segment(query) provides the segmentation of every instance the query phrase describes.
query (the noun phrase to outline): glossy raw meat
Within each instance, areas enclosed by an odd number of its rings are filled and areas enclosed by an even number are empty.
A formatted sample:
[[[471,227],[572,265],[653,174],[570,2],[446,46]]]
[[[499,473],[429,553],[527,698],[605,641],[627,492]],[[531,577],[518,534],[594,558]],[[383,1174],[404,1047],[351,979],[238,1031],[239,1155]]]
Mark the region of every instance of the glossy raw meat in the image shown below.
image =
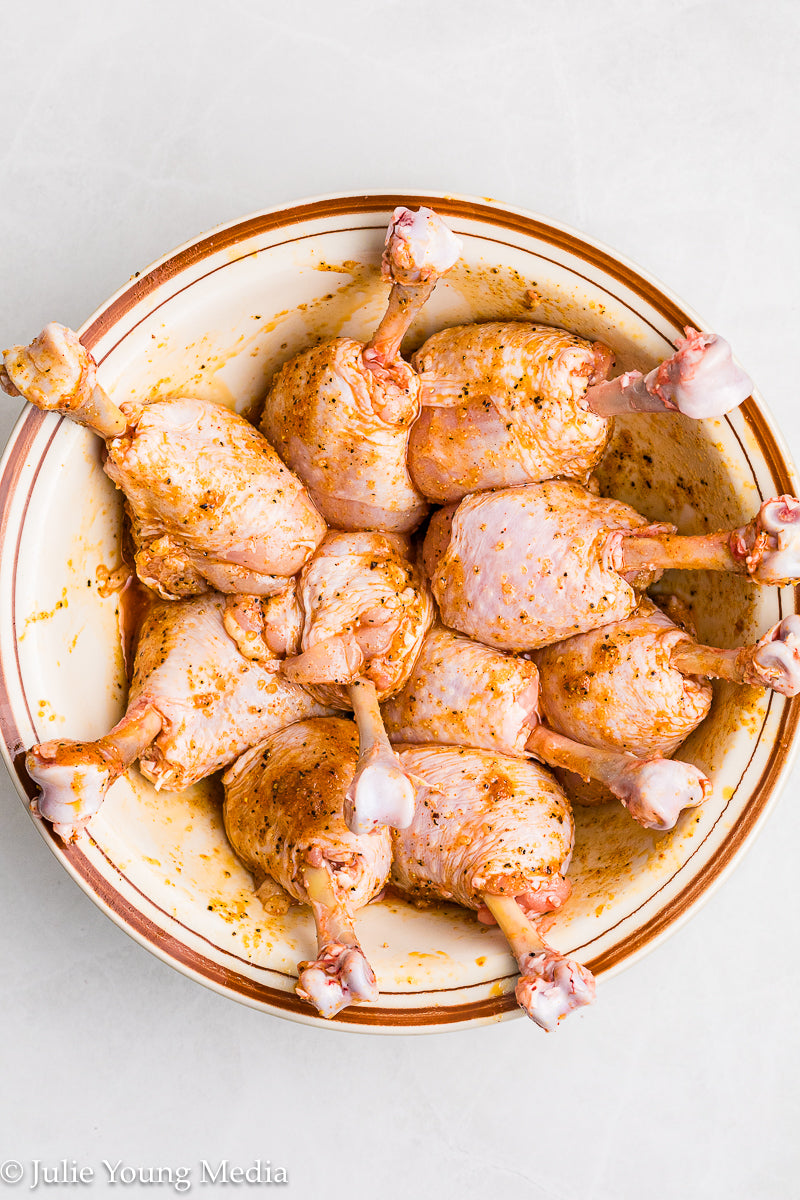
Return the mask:
[[[284,466],[273,449],[247,421],[218,404],[189,397],[156,400],[148,404],[128,403],[118,408],[97,382],[95,361],[72,331],[53,323],[28,347],[17,346],[6,352],[0,381],[6,389],[47,410],[58,411],[91,428],[106,440],[105,471],[125,495],[136,552],[136,569],[142,581],[168,599],[198,594],[213,588],[223,592],[271,595],[284,590],[324,536],[326,526],[299,480]]]
[[[393,832],[394,858],[391,880],[404,892],[419,900],[446,899],[476,910],[481,908],[483,891],[516,896],[534,892],[542,900],[552,891],[560,904],[573,845],[573,826],[569,803],[555,780],[545,769],[529,761],[463,747],[398,744],[398,750],[405,768],[418,780],[416,814],[409,829]]]
[[[539,673],[534,663],[481,645],[440,627],[428,633],[410,678],[400,692],[383,706],[386,728],[392,740],[422,743],[462,744],[516,756],[531,755],[547,765],[577,772],[581,777],[602,783],[625,805],[636,820],[650,828],[672,829],[681,811],[701,803],[710,792],[710,783],[695,766],[651,755],[639,757],[596,746],[547,728],[540,720],[538,704]]]
[[[394,742],[435,743],[470,746],[509,755],[524,755],[527,741],[538,720],[539,672],[534,662],[504,654],[440,626],[434,626],[426,636],[410,676],[404,686],[382,705],[385,726]]]
[[[787,584],[800,579],[800,501],[788,495],[764,501],[755,517],[745,526],[696,536],[677,535],[671,525],[647,525],[643,517],[621,502],[596,496],[574,482],[552,481],[473,495],[462,501],[453,514],[447,549],[439,559],[430,584],[446,624],[488,644],[509,650],[532,650],[627,617],[637,605],[637,590],[648,586],[666,568],[703,569],[740,574],[764,585]],[[445,509],[432,520],[422,559],[430,571],[445,542],[450,513]]]
[[[570,894],[565,875],[572,853],[573,825],[568,801],[554,779],[542,768],[529,762],[458,747],[418,746],[400,748],[403,764],[418,783],[416,812],[410,828],[393,833],[392,883],[419,903],[449,900],[475,910],[490,911],[508,937],[522,973],[516,997],[529,1016],[546,1029],[553,1029],[566,1013],[594,999],[594,981],[585,968],[550,949],[525,914],[559,907]]]
[[[199,593],[211,586],[221,592],[272,595],[285,589],[325,535],[325,525],[301,484],[265,440],[246,420],[215,403],[194,399],[158,400],[136,412],[135,422],[124,435],[109,441],[105,470],[127,497],[136,547],[136,566],[139,577],[166,598]]]
[[[800,691],[800,617],[791,616],[772,629],[755,645],[727,651],[700,645],[645,596],[633,614],[626,619],[543,648],[535,655],[540,671],[540,702],[543,715],[552,728],[590,745],[628,751],[637,755],[672,754],[707,715],[713,699],[707,675],[758,686],[770,686],[790,696]]]
[[[680,411],[693,418],[720,416],[742,402],[753,388],[749,379],[734,360],[724,339],[687,328],[686,337],[677,339],[677,352],[647,375],[630,371],[610,382],[604,382],[612,361],[611,352],[600,343],[590,343],[562,329],[520,322],[491,322],[446,329],[432,336],[414,356],[413,363],[423,379],[422,412],[409,441],[409,467],[415,483],[427,498],[444,503],[478,490],[540,481],[559,476],[585,482],[600,458],[613,429],[610,419],[615,413]]]
[[[238,755],[268,734],[294,722],[331,711],[302,688],[281,677],[278,658],[266,663],[253,662],[243,657],[223,626],[224,597],[208,594],[189,601],[156,603],[143,623],[136,653],[129,705],[155,707],[163,719],[163,733],[140,757],[141,772],[159,788],[179,791],[234,760]]]
[[[222,626],[224,598],[213,593],[189,600],[153,603],[140,631],[127,710],[121,722],[108,735],[91,744],[56,740],[33,747],[26,757],[27,772],[43,788],[35,810],[66,839],[76,838],[99,808],[107,789],[138,757],[142,773],[159,788],[180,791],[227,764],[269,732],[300,719],[329,711],[309,694],[277,673],[278,661],[254,662],[243,657]]]
[[[293,680],[313,689],[326,702],[345,709],[352,707],[347,686],[361,676],[372,680],[381,700],[396,691],[409,675],[422,641],[433,619],[433,606],[427,586],[411,560],[408,540],[401,536],[367,531],[344,533],[332,530],[301,574],[297,592],[303,619],[300,656],[288,659],[283,670]]]
[[[303,618],[300,654],[286,660],[282,669],[286,677],[310,689],[322,702],[354,710],[361,738],[361,757],[349,796],[345,815],[353,832],[365,832],[384,822],[400,828],[409,822],[413,809],[413,789],[401,770],[383,729],[378,702],[404,685],[433,617],[433,605],[426,585],[411,562],[408,541],[402,535],[365,532],[331,533],[301,574],[297,594]]]
[[[581,401],[589,384],[604,377],[612,361],[610,352],[598,343],[593,344],[563,330],[520,322],[494,322],[446,329],[432,336],[416,354],[412,363],[424,377],[423,408],[409,441],[409,469],[422,494],[438,503],[458,500],[468,493],[492,487],[504,487],[563,476],[585,482],[605,449],[612,428],[609,420],[590,411]]]
[[[637,594],[614,566],[606,550],[611,532],[646,527],[645,519],[624,503],[594,496],[575,483],[554,481],[470,496],[463,500],[454,514],[449,545],[433,576],[432,588],[445,624],[491,646],[511,650],[528,650],[628,615],[637,604]]]
[[[349,338],[334,338],[299,355],[281,368],[266,399],[261,429],[284,459],[308,486],[314,500],[330,525],[342,529],[377,529],[402,532],[414,529],[426,514],[427,504],[407,473],[406,454],[409,430],[419,413],[420,379],[400,355],[400,344],[413,319],[431,293],[437,279],[455,264],[461,245],[435,213],[423,208],[417,213],[401,208],[395,210],[387,235],[382,275],[393,283],[387,313],[367,347]]]
[[[269,912],[285,911],[291,901],[312,905],[320,944],[317,962],[302,964],[297,991],[328,1018],[354,1000],[377,999],[376,979],[359,946],[352,924],[352,915],[382,891],[390,870],[391,846],[387,829],[356,836],[345,825],[343,809],[346,792],[355,773],[359,742],[354,724],[337,717],[302,721],[269,737],[238,760],[225,774],[225,827],[232,846],[253,875],[258,893]]]

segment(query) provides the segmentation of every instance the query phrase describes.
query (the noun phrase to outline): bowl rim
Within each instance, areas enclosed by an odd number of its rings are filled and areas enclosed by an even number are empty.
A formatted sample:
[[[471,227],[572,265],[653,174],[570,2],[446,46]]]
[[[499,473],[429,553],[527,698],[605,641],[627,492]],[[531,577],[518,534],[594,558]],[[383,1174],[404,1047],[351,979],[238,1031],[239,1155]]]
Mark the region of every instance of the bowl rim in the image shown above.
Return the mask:
[[[395,191],[327,193],[264,209],[214,227],[188,240],[136,273],[89,316],[77,332],[89,350],[128,312],[160,286],[206,258],[255,236],[291,225],[352,213],[385,213],[399,205],[436,207],[445,218],[474,220],[535,238],[582,258],[628,288],[672,324],[708,330],[707,324],[658,278],[596,238],[540,214],[490,199],[443,192],[399,189]],[[520,1014],[512,993],[446,1006],[426,1005],[408,1009],[369,1005],[347,1008],[330,1022],[312,1014],[296,995],[256,981],[201,954],[161,928],[111,885],[78,845],[65,846],[43,821],[34,822],[51,851],[92,900],[126,933],[165,962],[213,990],[251,1006],[302,1022],[353,1031],[384,1033],[440,1032]],[[798,750],[797,728],[800,718],[799,697],[786,703],[770,756],[738,820],[706,864],[684,886],[669,905],[587,964],[595,974],[612,975],[631,965],[681,927],[720,886],[763,827],[787,779]],[[14,426],[0,463],[0,549],[4,548],[11,507],[31,445],[45,422],[52,422],[52,432],[27,487],[29,499],[42,460],[64,418],[26,406]],[[795,466],[788,448],[760,394],[755,390],[740,409],[780,490],[792,492],[797,488]],[[23,747],[9,695],[6,665],[0,651],[0,749],[21,800],[27,805],[37,791],[22,767]],[[800,607],[800,589],[794,588],[795,607]],[[14,576],[20,544],[14,550]]]

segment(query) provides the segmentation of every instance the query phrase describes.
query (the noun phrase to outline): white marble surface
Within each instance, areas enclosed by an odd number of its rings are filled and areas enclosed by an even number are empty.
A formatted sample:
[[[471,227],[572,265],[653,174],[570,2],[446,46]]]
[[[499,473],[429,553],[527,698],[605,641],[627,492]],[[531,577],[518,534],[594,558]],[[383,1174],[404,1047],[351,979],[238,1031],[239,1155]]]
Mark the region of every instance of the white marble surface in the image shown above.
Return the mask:
[[[0,85],[0,342],[27,339],[52,317],[76,325],[136,269],[202,229],[265,206],[327,191],[429,188],[492,196],[566,221],[605,241],[658,275],[731,340],[800,457],[796,356],[800,267],[797,56],[800,49],[800,10],[794,0],[706,2],[465,0],[281,5],[260,0],[173,0],[9,3],[3,9]],[[797,996],[800,817],[797,771],[778,808],[735,874],[680,933],[633,969],[603,986],[595,1009],[548,1038],[526,1022],[429,1037],[369,1038],[301,1027],[236,1006],[162,965],[113,926],[66,875],[41,842],[8,780],[3,778],[0,853],[0,1073],[0,1159],[76,1160],[100,1170],[103,1158],[137,1167],[266,1160],[289,1169],[291,1194],[300,1197],[519,1197],[592,1200],[781,1200],[800,1195]],[[171,1194],[170,1187],[106,1186],[39,1188],[54,1194]],[[194,1173],[195,1194],[236,1194],[237,1188],[203,1187]],[[0,414],[3,441],[16,414],[7,400]]]

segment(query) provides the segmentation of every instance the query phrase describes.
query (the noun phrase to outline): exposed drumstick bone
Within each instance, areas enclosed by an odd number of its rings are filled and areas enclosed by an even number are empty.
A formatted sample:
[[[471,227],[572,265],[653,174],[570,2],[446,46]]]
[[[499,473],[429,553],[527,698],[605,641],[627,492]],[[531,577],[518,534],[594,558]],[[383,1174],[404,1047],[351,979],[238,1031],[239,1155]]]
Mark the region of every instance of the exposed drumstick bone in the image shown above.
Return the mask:
[[[462,243],[433,211],[423,207],[416,212],[400,206],[394,212],[387,232],[382,264],[382,276],[393,283],[386,313],[363,352],[364,361],[371,370],[395,363],[399,357],[401,342],[412,322],[431,294],[439,278],[452,268],[461,253]]]
[[[370,833],[382,825],[405,830],[410,824],[414,816],[415,791],[388,739],[381,715],[376,686],[368,678],[361,678],[350,684],[348,689],[359,734],[359,758],[355,775],[346,794],[345,807],[345,819],[349,829],[356,834]]]
[[[41,787],[41,796],[30,805],[37,815],[52,823],[55,832],[67,841],[74,841],[100,807],[110,785],[119,778],[157,737],[162,727],[162,717],[155,708],[146,708],[132,714],[128,712],[110,732],[94,742],[85,743],[62,740],[55,740],[34,746],[26,755],[25,763],[28,774]]]
[[[95,360],[73,331],[57,323],[50,323],[28,347],[14,346],[4,352],[4,363],[0,368],[0,386],[10,395],[20,395],[41,409],[61,412],[76,422],[88,427],[105,439],[123,435],[128,423],[122,412],[97,382]]]
[[[755,518],[743,527],[703,535],[685,536],[668,533],[657,536],[637,536],[635,532],[613,532],[606,545],[606,551],[615,569],[624,574],[673,568],[710,570],[748,575],[754,581],[762,584],[783,586],[800,579],[800,501],[788,494],[764,502]]]
[[[562,1018],[575,1009],[593,1003],[595,996],[595,979],[587,969],[575,961],[567,958],[547,945],[532,922],[526,917],[513,897],[482,894],[482,898],[508,941],[520,968],[520,978],[514,991],[519,1005],[535,1023],[548,1032],[554,1031]]]
[[[532,732],[526,744],[526,750],[547,765],[561,767],[574,772],[583,778],[599,780],[619,799],[635,819],[647,829],[671,830],[684,809],[698,806],[712,793],[712,784],[693,764],[665,758],[640,759],[630,754],[586,746],[538,724]]]
[[[794,696],[800,693],[800,615],[792,614],[773,627],[755,644],[732,649],[722,649],[687,641],[675,644],[670,657],[670,664],[684,674],[712,677],[771,689],[787,696]]]
[[[318,958],[313,962],[302,962],[296,991],[301,997],[310,1001],[323,1017],[330,1018],[354,1001],[375,1001],[378,997],[376,978],[358,942],[350,914],[345,903],[337,894],[327,867],[306,865],[303,869],[304,883],[315,921],[318,944]]]
[[[629,412],[660,412],[677,410],[692,418],[719,417],[739,406],[752,392],[752,383],[746,373],[734,362],[729,344],[717,335],[701,333],[687,326],[684,338],[677,338],[677,351],[644,377],[639,371],[627,372],[614,379],[590,386],[585,395],[585,402],[593,412],[606,417]]]

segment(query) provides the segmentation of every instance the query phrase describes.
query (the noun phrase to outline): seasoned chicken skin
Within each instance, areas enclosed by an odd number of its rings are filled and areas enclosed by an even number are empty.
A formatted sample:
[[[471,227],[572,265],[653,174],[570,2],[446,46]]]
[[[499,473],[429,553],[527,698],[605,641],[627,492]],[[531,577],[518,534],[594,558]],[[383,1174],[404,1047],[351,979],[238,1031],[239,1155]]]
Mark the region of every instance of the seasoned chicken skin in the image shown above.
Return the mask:
[[[449,545],[432,578],[432,588],[445,624],[491,646],[511,650],[529,650],[629,615],[637,603],[637,593],[615,567],[607,549],[612,532],[647,528],[645,519],[621,501],[596,497],[575,483],[553,481],[471,496],[462,501],[453,517]]]
[[[800,618],[794,613],[776,625],[754,644],[727,650],[700,644],[645,596],[629,618],[540,649],[535,656],[540,672],[540,702],[543,714],[552,728],[593,746],[628,751],[638,755],[672,754],[708,714],[713,691],[706,677],[722,678],[738,683],[771,688],[789,697],[800,693]]]
[[[419,413],[420,384],[416,374],[400,355],[400,344],[414,317],[433,290],[437,279],[456,262],[461,244],[431,210],[396,209],[390,224],[382,266],[384,278],[393,282],[387,312],[368,346],[347,338],[336,338],[304,352],[283,366],[276,378],[265,403],[261,428],[278,452],[306,484],[328,524],[341,529],[378,529],[403,532],[415,529],[427,512],[427,504],[411,480],[405,460],[409,429]]]
[[[223,626],[224,597],[211,593],[183,602],[156,602],[143,623],[138,643],[128,706],[155,708],[163,719],[162,732],[140,756],[141,772],[158,787],[179,791],[227,764],[267,734],[299,720],[331,711],[303,689],[281,676],[277,656],[270,662],[253,662],[243,657]]]
[[[303,618],[300,656],[288,659],[283,668],[288,677],[312,689],[323,701],[345,710],[353,706],[347,686],[360,676],[372,680],[381,700],[402,686],[410,672],[424,637],[433,620],[433,606],[428,587],[411,560],[409,542],[404,536],[373,532],[330,532],[301,574],[297,591]]]
[[[538,721],[539,672],[534,662],[507,655],[436,625],[425,637],[413,670],[404,686],[381,706],[385,725],[391,739],[396,742],[449,744],[475,747],[508,755],[525,755],[528,738]]]
[[[408,829],[393,832],[392,881],[400,890],[418,900],[446,899],[476,910],[483,904],[481,893],[516,896],[532,892],[542,899],[552,894],[560,904],[564,894],[563,882],[572,855],[573,825],[569,803],[560,787],[545,769],[532,762],[463,747],[398,745],[402,764],[417,783],[417,800],[414,819]]]
[[[706,716],[712,701],[712,688],[706,680],[682,673],[670,665],[674,647],[691,639],[646,597],[642,597],[631,616],[537,650],[536,659],[540,669],[540,704],[550,727],[592,745],[628,751],[643,756],[655,754],[671,755]]]
[[[636,590],[649,585],[665,568],[706,569],[745,575],[761,585],[785,584],[800,579],[800,501],[787,495],[764,501],[755,517],[746,526],[700,535],[677,535],[672,525],[647,525],[644,518],[624,503],[594,495],[574,482],[553,481],[469,496],[453,512],[448,544],[433,573],[432,586],[444,623],[489,645],[511,650],[532,650],[628,617],[638,603]],[[422,559],[430,570],[445,541],[450,514],[447,508],[433,518]]]
[[[581,779],[598,781],[623,803],[635,819],[650,828],[671,829],[684,809],[702,803],[711,789],[707,778],[692,764],[668,760],[659,755],[637,756],[588,744],[575,734],[566,735],[541,724],[538,703],[539,673],[534,663],[479,644],[439,627],[427,635],[412,674],[402,690],[383,706],[387,732],[394,740],[415,743],[434,742],[475,746],[516,756],[530,755],[549,766],[577,772]]]
[[[323,703],[354,710],[359,731],[361,750],[358,769],[347,795],[346,821],[353,832],[366,832],[384,823],[403,828],[413,813],[413,787],[402,771],[383,728],[378,701],[400,688],[408,677],[433,617],[433,605],[425,582],[410,559],[410,546],[404,535],[365,532],[331,533],[302,573],[297,591],[303,620],[300,654],[285,660],[282,669],[286,677],[310,689]]]
[[[565,795],[547,772],[533,764],[476,750],[438,746],[404,747],[400,756],[419,786],[414,820],[410,827],[393,835],[392,883],[421,904],[437,899],[452,900],[497,923],[508,940],[521,972],[515,991],[519,1006],[541,1027],[551,1032],[570,1011],[593,1002],[596,983],[587,969],[549,947],[528,915],[559,907],[570,895],[565,874],[572,851],[572,818]]]
[[[140,629],[127,713],[114,729],[96,742],[85,743],[57,740],[34,746],[26,755],[26,770],[43,791],[34,806],[39,816],[53,823],[56,832],[67,840],[75,840],[98,810],[108,788],[138,757],[142,773],[159,788],[182,790],[230,762],[268,732],[297,720],[329,711],[305,691],[277,674],[278,662],[253,662],[243,657],[222,626],[223,596],[207,594],[190,600],[153,603]]]
[[[225,774],[224,824],[234,850],[253,874],[259,896],[270,911],[284,911],[291,901],[311,904],[317,927],[320,955],[315,963],[302,964],[297,992],[312,1002],[324,1016],[331,1016],[354,1000],[374,1000],[377,996],[376,981],[354,934],[351,915],[381,893],[388,877],[391,860],[391,845],[387,829],[356,836],[346,826],[343,813],[344,798],[357,767],[358,739],[354,723],[337,717],[302,721],[270,736],[243,756]]]
[[[426,501],[410,480],[405,459],[408,429],[418,410],[418,380],[406,363],[394,368],[408,396],[407,412],[383,414],[376,410],[383,398],[382,385],[364,365],[362,344],[342,337],[312,348],[282,367],[267,397],[261,428],[282,457],[307,484],[316,504],[329,524],[345,529],[381,528],[400,531],[416,528],[427,511]]]
[[[355,770],[358,754],[357,732],[353,722],[335,716],[301,721],[270,735],[240,758],[224,775],[226,833],[241,859],[256,876],[268,875],[286,896],[299,903],[309,902],[302,873],[306,864],[328,863],[338,888],[354,911],[365,905],[383,889],[388,875],[392,855],[388,831],[358,836],[351,833],[343,820],[343,798]]]
[[[734,361],[728,344],[716,335],[704,334],[687,327],[673,355],[645,376],[634,370],[605,383],[612,353],[600,343],[589,343],[562,329],[520,322],[494,322],[445,329],[428,340],[412,360],[423,381],[422,413],[409,442],[410,474],[424,495],[437,502],[452,501],[477,490],[565,476],[585,482],[601,456],[611,432],[610,417],[623,412],[681,412],[692,418],[720,416],[740,404],[753,388],[749,378]]]
[[[109,442],[105,470],[127,498],[136,548],[136,566],[139,577],[167,599],[206,591],[210,586],[222,592],[272,595],[285,590],[325,535],[325,523],[312,504],[305,489],[256,429],[236,414],[210,401],[182,398],[154,402],[138,410],[132,427]]]
[[[521,322],[491,322],[445,329],[433,335],[413,357],[413,365],[423,377],[423,410],[411,433],[408,455],[409,468],[417,488],[429,499],[443,504],[478,490],[510,486],[564,476],[585,482],[605,449],[612,427],[610,420],[593,412],[581,401],[589,385],[604,378],[613,360],[610,351],[599,343],[590,343],[564,330]]]
[[[17,346],[6,351],[0,381],[4,388],[49,411],[59,411],[94,430],[106,440],[105,471],[126,496],[140,579],[168,600],[201,593],[213,588],[222,592],[272,595],[284,590],[323,538],[326,526],[299,480],[284,466],[273,449],[244,418],[210,401],[186,397],[117,406],[98,384],[96,362],[71,330],[53,323],[28,347]]]

